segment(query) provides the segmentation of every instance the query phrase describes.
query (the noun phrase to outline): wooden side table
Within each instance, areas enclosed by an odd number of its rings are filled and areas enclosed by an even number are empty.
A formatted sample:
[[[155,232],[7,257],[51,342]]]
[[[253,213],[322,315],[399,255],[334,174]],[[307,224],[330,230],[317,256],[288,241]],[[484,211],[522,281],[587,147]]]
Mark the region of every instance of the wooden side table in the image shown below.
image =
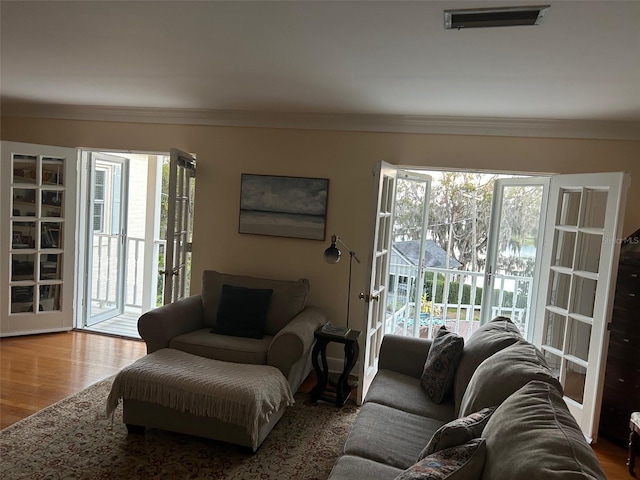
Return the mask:
[[[634,412],[631,414],[629,426],[631,431],[629,438],[629,455],[627,463],[630,474],[634,477],[636,477],[634,472],[635,462],[635,458],[637,450],[640,449],[640,412]]]
[[[361,332],[354,330],[350,330],[346,336],[340,336],[324,333],[321,326],[314,333],[316,340],[312,353],[312,363],[317,376],[317,383],[311,392],[311,397],[313,401],[321,400],[333,402],[340,407],[344,406],[349,397],[352,388],[348,382],[349,375],[355,364],[358,358],[359,350],[359,346],[357,340]],[[340,343],[344,345],[344,367],[336,385],[335,393],[327,390],[329,375],[326,353],[327,345],[332,342]],[[321,363],[318,362],[320,357]]]

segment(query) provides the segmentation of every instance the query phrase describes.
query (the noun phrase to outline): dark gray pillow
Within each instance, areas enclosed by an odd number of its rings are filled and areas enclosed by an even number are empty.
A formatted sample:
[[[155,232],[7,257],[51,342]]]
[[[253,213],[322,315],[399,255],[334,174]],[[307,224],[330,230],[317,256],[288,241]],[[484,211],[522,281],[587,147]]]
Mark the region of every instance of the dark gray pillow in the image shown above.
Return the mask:
[[[492,453],[484,466],[481,480],[510,479],[578,479],[603,480],[607,478],[592,448],[587,442],[578,424],[568,409],[561,392],[548,382],[532,381],[514,393],[500,405],[483,430],[482,437],[486,439],[487,451]]]
[[[482,431],[497,407],[489,407],[464,417],[456,419],[442,426],[435,432],[427,445],[418,457],[418,461],[440,450],[463,444],[482,436]]]
[[[475,332],[471,336],[465,343],[461,359],[457,368],[454,383],[454,390],[455,410],[456,416],[459,412],[462,398],[471,379],[478,366],[485,360],[494,354],[515,343],[523,338],[516,325],[512,323],[510,319],[499,316],[482,326]]]
[[[547,382],[562,392],[562,387],[559,381],[548,367],[543,355],[536,347],[522,338],[514,344],[496,353],[481,363],[474,373],[462,399],[459,415],[461,417],[486,407],[498,406],[513,393],[531,381],[537,380]]]
[[[464,345],[464,339],[460,336],[447,330],[443,325],[438,331],[429,350],[421,379],[421,384],[429,396],[435,403],[440,404],[452,387],[456,368],[461,356]]]
[[[264,335],[265,322],[273,289],[254,289],[223,284],[217,315],[216,324],[210,332],[225,335],[262,339]]]

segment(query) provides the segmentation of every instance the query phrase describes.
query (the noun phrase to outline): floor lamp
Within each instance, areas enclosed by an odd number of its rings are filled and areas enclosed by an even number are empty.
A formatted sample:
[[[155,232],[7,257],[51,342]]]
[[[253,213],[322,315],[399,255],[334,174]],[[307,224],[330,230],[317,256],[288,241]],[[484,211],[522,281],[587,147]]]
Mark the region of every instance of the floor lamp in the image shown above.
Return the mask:
[[[331,264],[335,264],[339,262],[341,258],[341,252],[337,246],[338,241],[349,253],[350,257],[349,270],[348,283],[347,306],[346,316],[347,324],[346,332],[349,330],[349,323],[350,309],[351,293],[352,273],[353,259],[358,263],[361,263],[355,253],[336,233],[331,236],[331,244],[324,252],[324,258],[327,263]]]

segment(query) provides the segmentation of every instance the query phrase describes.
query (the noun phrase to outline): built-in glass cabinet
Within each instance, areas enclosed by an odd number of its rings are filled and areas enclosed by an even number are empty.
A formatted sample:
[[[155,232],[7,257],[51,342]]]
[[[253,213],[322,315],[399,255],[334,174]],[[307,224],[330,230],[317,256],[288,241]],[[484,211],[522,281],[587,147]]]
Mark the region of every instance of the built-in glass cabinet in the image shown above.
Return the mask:
[[[65,286],[71,286],[73,281],[73,269],[67,258],[75,249],[66,229],[73,229],[74,215],[68,213],[74,211],[73,198],[68,196],[76,190],[73,186],[69,188],[69,180],[75,181],[75,150],[24,144],[8,144],[3,141],[2,164],[3,256],[2,285],[7,285],[2,290],[2,333],[15,332],[15,334],[59,329],[64,325],[71,327],[71,308],[72,298],[65,298],[69,291]],[[58,151],[59,155],[47,153],[43,155],[42,151]],[[72,179],[67,175],[73,172]]]
[[[11,269],[10,290],[11,313],[60,310],[63,300],[60,287],[63,280],[62,270],[64,217],[63,212],[65,192],[64,179],[64,159],[51,157],[19,154],[13,154],[11,160],[12,164],[11,241],[10,261]]]

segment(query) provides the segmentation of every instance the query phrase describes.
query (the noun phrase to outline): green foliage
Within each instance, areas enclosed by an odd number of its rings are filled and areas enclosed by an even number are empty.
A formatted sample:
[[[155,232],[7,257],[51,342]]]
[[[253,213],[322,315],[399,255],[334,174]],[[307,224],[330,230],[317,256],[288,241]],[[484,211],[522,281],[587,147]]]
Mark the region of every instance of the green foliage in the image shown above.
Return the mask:
[[[437,304],[444,303],[443,298],[445,290],[444,276],[440,275],[435,284],[435,297],[434,299],[433,282],[425,282],[425,286],[423,300]],[[473,302],[471,301],[472,291],[472,286],[468,284],[462,284],[462,295],[459,303],[466,305],[481,305],[483,293],[483,288],[478,285],[475,290],[475,298]],[[500,305],[507,308],[513,307],[513,292],[507,291],[503,291],[502,296],[502,303],[500,304],[500,290],[494,288],[493,293],[492,305]],[[460,283],[453,281],[449,283],[449,290],[447,298],[447,303],[452,304],[458,304],[458,297],[460,289]],[[522,289],[516,293],[516,308],[526,308],[527,304],[527,293]]]

